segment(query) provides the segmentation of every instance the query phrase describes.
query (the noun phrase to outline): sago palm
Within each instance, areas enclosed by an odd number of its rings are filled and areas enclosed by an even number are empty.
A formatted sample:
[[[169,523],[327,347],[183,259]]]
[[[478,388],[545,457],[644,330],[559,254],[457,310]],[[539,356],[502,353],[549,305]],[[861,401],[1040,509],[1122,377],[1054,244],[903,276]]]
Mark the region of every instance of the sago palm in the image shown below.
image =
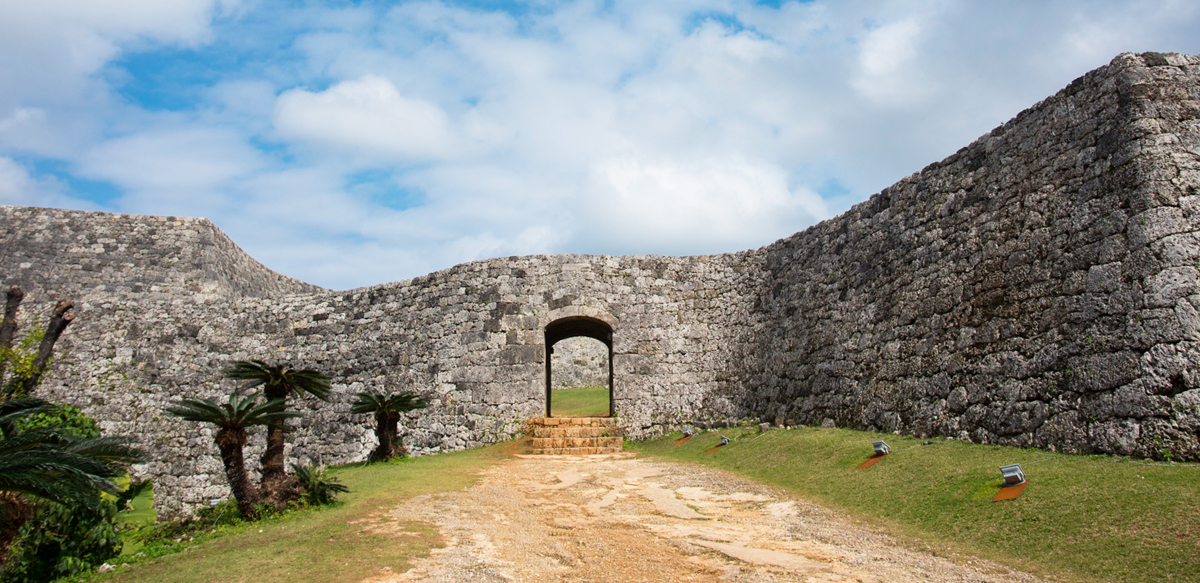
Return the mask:
[[[48,410],[51,405],[38,399],[23,398],[0,401],[0,491],[31,495],[68,505],[91,503],[98,491],[115,493],[118,489],[111,479],[121,473],[123,464],[139,461],[143,453],[122,437],[78,438],[54,428],[40,428],[21,432],[16,430],[16,419]]]
[[[247,440],[247,428],[261,425],[285,431],[283,423],[286,419],[300,416],[299,413],[286,411],[286,402],[282,399],[271,399],[261,404],[256,403],[256,396],[244,397],[233,393],[223,405],[210,399],[185,399],[166,409],[167,413],[189,421],[210,423],[218,427],[214,440],[219,450],[230,487],[240,510],[244,516],[253,517],[260,498],[259,490],[249,481],[245,467],[243,449]]]
[[[398,434],[398,423],[403,413],[426,407],[429,403],[420,396],[408,391],[391,394],[385,394],[373,389],[355,394],[351,409],[352,413],[374,414],[376,423],[375,431],[379,443],[376,449],[372,451],[369,458],[372,462],[389,460],[397,456],[408,455]]]
[[[248,381],[243,388],[262,386],[264,396],[268,399],[284,399],[296,393],[307,393],[323,401],[328,401],[330,393],[330,377],[319,371],[313,369],[293,370],[282,364],[268,364],[259,360],[234,361],[231,366],[221,371],[223,375],[231,379]],[[268,426],[266,449],[260,459],[262,466],[262,481],[264,488],[274,490],[286,477],[284,452],[285,448],[284,426],[280,424]]]

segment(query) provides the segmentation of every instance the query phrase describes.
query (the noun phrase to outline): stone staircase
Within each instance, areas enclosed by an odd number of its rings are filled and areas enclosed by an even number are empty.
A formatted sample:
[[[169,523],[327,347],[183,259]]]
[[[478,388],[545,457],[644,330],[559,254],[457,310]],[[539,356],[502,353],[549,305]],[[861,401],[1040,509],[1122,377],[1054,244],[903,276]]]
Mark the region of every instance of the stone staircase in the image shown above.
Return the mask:
[[[612,417],[593,417],[591,418],[537,418],[529,420],[529,433],[532,437],[531,441],[532,455],[591,455],[620,453],[624,451],[622,433]]]

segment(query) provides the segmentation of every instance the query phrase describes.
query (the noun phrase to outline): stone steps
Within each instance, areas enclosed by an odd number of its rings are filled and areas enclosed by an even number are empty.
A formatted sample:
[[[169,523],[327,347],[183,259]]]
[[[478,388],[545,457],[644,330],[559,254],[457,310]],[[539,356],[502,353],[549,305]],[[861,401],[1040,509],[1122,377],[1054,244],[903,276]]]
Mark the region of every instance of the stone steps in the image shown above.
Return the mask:
[[[615,419],[610,417],[563,417],[561,418],[534,418],[529,421],[530,426],[535,427],[606,427],[616,428]]]
[[[564,426],[560,427],[530,427],[530,435],[535,438],[560,438],[564,437],[579,438],[605,437],[616,436],[620,435],[619,429],[608,427],[583,427]]]
[[[610,447],[620,449],[622,446],[623,438],[619,437],[560,437],[536,438],[531,439],[531,447],[535,449],[554,448],[587,447],[587,448],[602,447]]]
[[[623,453],[623,437],[620,429],[612,418],[602,418],[541,418],[531,419],[528,423],[528,433],[533,437],[530,441],[531,453],[535,455],[592,455]]]

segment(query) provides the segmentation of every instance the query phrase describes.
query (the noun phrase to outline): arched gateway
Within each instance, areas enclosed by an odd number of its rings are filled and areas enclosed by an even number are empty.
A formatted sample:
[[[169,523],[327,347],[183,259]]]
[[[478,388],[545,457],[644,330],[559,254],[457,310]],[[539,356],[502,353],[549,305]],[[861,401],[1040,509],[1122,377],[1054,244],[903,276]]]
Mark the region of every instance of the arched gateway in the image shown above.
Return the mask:
[[[613,372],[613,329],[607,322],[587,316],[571,316],[556,320],[546,325],[545,334],[546,357],[545,362],[545,389],[546,397],[545,414],[547,418],[552,416],[551,404],[552,396],[552,369],[553,347],[559,341],[575,337],[589,337],[604,343],[608,351],[608,374],[609,408],[608,416],[612,417],[615,413]]]

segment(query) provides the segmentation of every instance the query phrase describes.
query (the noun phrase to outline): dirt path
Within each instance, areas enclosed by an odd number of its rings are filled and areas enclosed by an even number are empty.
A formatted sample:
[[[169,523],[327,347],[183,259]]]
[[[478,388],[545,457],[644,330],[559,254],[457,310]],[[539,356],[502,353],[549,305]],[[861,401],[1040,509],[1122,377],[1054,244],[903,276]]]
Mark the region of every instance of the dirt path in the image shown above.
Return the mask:
[[[773,489],[722,472],[665,462],[595,456],[508,460],[486,470],[481,481],[468,490],[414,498],[389,512],[388,520],[421,520],[438,525],[448,544],[409,571],[371,579],[371,583],[412,582],[592,581],[597,582],[689,581],[776,582],[1032,582],[1040,580],[984,561],[959,562],[899,546],[893,539],[864,528],[820,506],[785,498]]]

